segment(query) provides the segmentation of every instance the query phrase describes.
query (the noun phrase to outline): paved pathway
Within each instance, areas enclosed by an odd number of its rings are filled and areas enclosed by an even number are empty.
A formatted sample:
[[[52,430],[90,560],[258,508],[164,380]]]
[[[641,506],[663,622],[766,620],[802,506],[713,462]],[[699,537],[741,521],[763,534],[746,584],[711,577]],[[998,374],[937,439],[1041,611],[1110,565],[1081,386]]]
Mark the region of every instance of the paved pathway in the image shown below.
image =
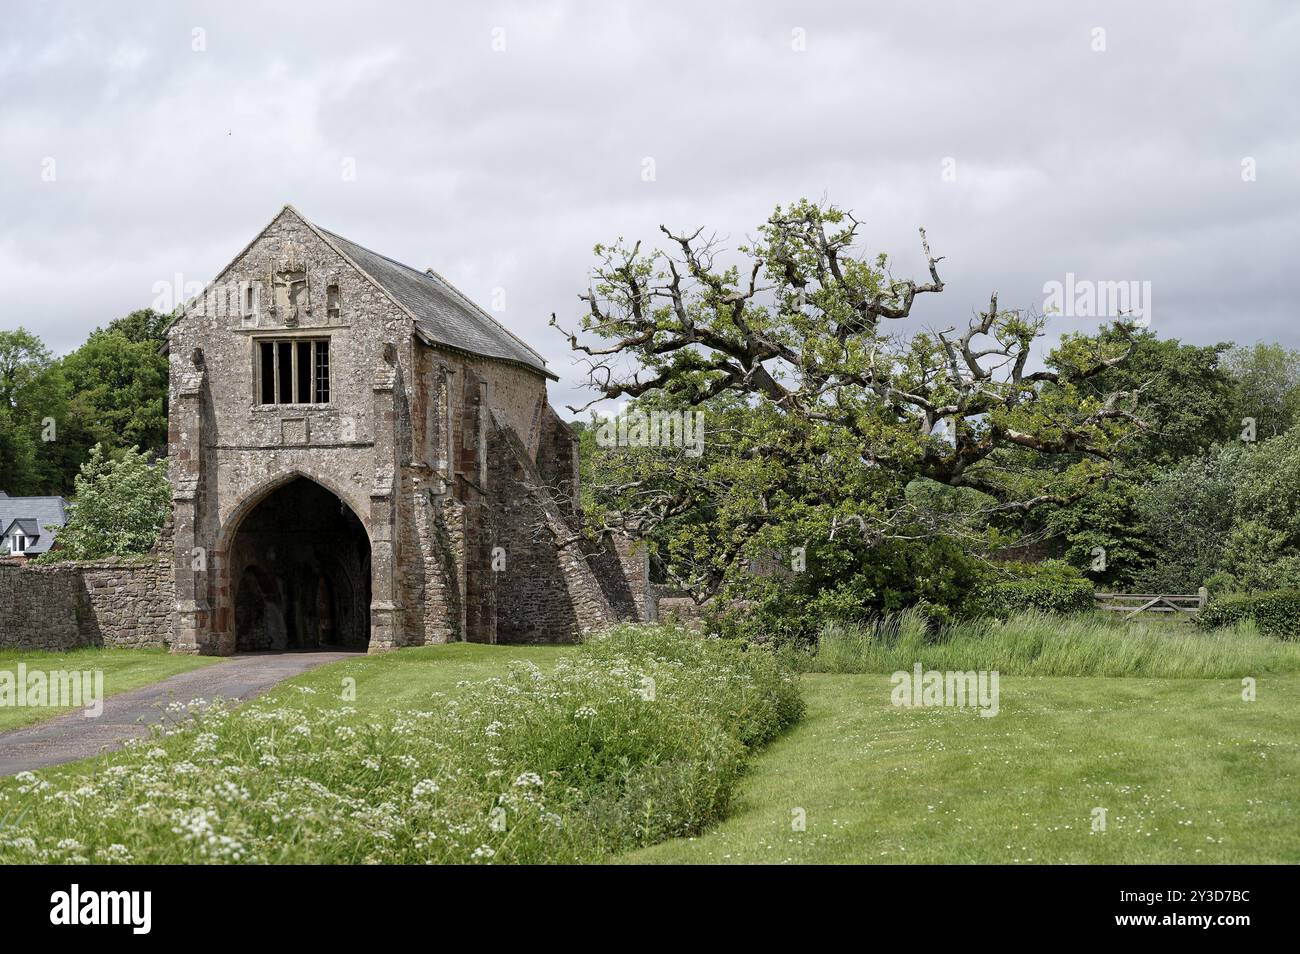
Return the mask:
[[[120,748],[130,738],[148,736],[150,725],[162,721],[164,707],[171,702],[187,703],[196,698],[245,701],[267,690],[278,682],[318,666],[358,655],[336,651],[318,652],[261,653],[237,655],[223,662],[169,677],[148,686],[106,697],[103,712],[98,718],[86,718],[80,709],[36,724],[0,733],[0,777],[64,763]]]

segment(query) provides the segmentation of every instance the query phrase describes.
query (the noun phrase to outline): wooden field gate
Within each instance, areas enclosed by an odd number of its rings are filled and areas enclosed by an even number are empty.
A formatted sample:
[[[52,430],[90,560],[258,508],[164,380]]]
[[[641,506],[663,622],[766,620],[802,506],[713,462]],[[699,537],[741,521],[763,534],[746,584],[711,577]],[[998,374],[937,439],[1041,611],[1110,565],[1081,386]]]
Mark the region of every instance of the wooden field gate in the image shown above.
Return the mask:
[[[1149,594],[1095,593],[1095,605],[1098,610],[1117,613],[1128,619],[1135,619],[1143,614],[1157,614],[1167,618],[1193,620],[1207,604],[1209,594],[1204,586],[1195,594]]]

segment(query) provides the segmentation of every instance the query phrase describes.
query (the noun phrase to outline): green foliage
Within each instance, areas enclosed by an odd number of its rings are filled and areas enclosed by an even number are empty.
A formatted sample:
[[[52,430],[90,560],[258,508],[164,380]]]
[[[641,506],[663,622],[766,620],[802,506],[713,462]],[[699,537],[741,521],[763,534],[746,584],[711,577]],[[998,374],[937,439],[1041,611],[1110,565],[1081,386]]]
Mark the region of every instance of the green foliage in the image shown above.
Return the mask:
[[[35,446],[28,428],[15,422],[15,414],[11,408],[0,406],[0,489],[4,489],[13,496],[29,495],[37,491],[35,464]]]
[[[1046,515],[1044,522],[1049,534],[1065,541],[1063,556],[1070,564],[1086,572],[1098,588],[1124,589],[1132,584],[1138,571],[1148,562],[1150,548],[1140,528],[1138,496],[1141,488],[1135,481],[1124,477],[1118,477],[1088,491],[1072,507],[1055,509]],[[1099,553],[1098,548],[1105,552],[1105,569],[1093,570],[1093,565]]]
[[[135,448],[130,448],[115,458],[109,457],[101,445],[96,445],[77,477],[75,502],[67,524],[58,534],[56,548],[39,558],[42,562],[77,559],[94,559],[108,556],[148,552],[155,544],[164,521],[170,499],[170,489],[165,465],[153,463]]]
[[[1215,599],[1199,615],[1197,623],[1207,629],[1237,625],[1245,621],[1253,621],[1261,634],[1287,640],[1300,640],[1300,590],[1281,590],[1266,592],[1229,594]]]
[[[788,562],[768,568],[772,575],[743,579],[727,590],[729,596],[742,598],[741,608],[716,620],[720,633],[759,641],[800,642],[811,640],[828,620],[850,624],[920,606],[925,616],[938,623],[978,611],[977,593],[989,573],[985,564],[969,554],[959,541],[946,537],[863,541],[841,527],[838,536],[832,540],[826,527],[816,536],[805,537],[804,569],[795,573]]]
[[[1088,390],[1138,390],[1141,395],[1139,415],[1146,429],[1132,432],[1116,446],[1117,466],[1108,482],[1091,488],[1071,506],[1050,510],[1030,524],[1064,543],[1062,556],[1105,589],[1195,589],[1215,566],[1223,532],[1224,467],[1232,460],[1182,465],[1210,453],[1216,443],[1234,441],[1238,431],[1238,384],[1224,358],[1229,344],[1198,347],[1143,332],[1133,336],[1133,351],[1123,366],[1111,368],[1081,385]],[[1193,519],[1201,533],[1178,535],[1174,523],[1180,518]],[[1196,482],[1194,493],[1179,494],[1175,484],[1184,479]],[[1096,337],[1078,339],[1082,342],[1115,340],[1115,332],[1106,330]],[[1105,554],[1104,568],[1094,568],[1099,547]],[[1061,350],[1076,344],[1068,338]]]
[[[0,487],[13,496],[43,494],[62,486],[61,476],[48,460],[56,443],[49,439],[57,435],[57,426],[63,416],[67,398],[67,386],[52,355],[37,336],[20,327],[13,331],[0,331]],[[48,425],[52,420],[56,424],[53,432]]]
[[[1225,547],[1235,519],[1241,473],[1249,453],[1239,445],[1223,445],[1202,456],[1187,458],[1168,469],[1154,472],[1134,490],[1135,530],[1142,540],[1143,562],[1129,575],[1137,592],[1168,593],[1193,593],[1223,566]]]
[[[1300,587],[1300,517],[1293,502],[1300,500],[1300,429],[1295,429],[1252,446],[1234,440],[1211,447],[1208,451],[1160,466],[1149,465],[1126,474],[1085,496],[1077,507],[1052,513],[1045,524],[1066,541],[1065,557],[1103,587],[1148,592],[1191,592],[1213,580],[1217,589],[1270,590]],[[1094,546],[1106,550],[1106,569],[1100,573],[1089,569]]]
[[[1253,618],[1253,610],[1255,603],[1255,595],[1241,593],[1230,593],[1217,597],[1199,613],[1196,619],[1197,624],[1207,629],[1213,629],[1234,625]]]
[[[593,513],[596,509],[596,504],[591,491],[591,484],[594,478],[595,460],[598,450],[595,440],[595,430],[582,421],[568,422],[568,427],[577,439],[580,503],[583,513]]]
[[[159,341],[148,336],[152,324],[162,317],[149,312],[136,312],[102,330],[96,330],[82,346],[62,360],[62,368],[73,395],[69,410],[72,426],[83,434],[85,440],[115,448],[134,445],[155,450],[166,443],[167,425],[165,406],[168,376],[168,360],[158,352]]]
[[[702,599],[723,592],[757,601],[761,608],[741,629],[808,635],[825,618],[856,619],[924,601],[937,618],[961,614],[983,576],[978,560],[1002,545],[998,514],[1070,497],[1100,480],[1131,437],[1133,394],[1106,393],[1099,371],[1124,363],[1131,328],[1106,336],[1071,336],[1052,355],[1051,370],[1026,370],[1035,342],[1047,332],[1043,316],[999,307],[995,299],[960,332],[907,324],[916,296],[941,292],[937,257],[927,260],[928,277],[920,282],[893,278],[886,256],[865,254],[856,244],[857,221],[835,206],[802,200],[774,210],[732,264],[700,235],[672,235],[666,251],[631,242],[599,247],[579,330],[601,340],[590,347],[571,334],[571,346],[593,358],[592,387],[603,399],[630,399],[633,410],[674,409],[704,413],[708,438],[702,458],[665,448],[595,448],[591,458],[588,525],[648,535],[668,579]],[[806,551],[807,568],[775,579],[753,581],[753,566],[790,564],[799,550]]]
[[[1011,579],[992,580],[985,585],[980,595],[980,609],[987,615],[1004,618],[1020,612],[1031,611],[1062,615],[1092,611],[1094,604],[1094,584],[1070,565],[1059,561],[1048,561],[1041,564],[1022,563],[1006,564],[999,568],[1014,575]]]
[[[1246,418],[1254,419],[1256,439],[1261,441],[1283,434],[1300,420],[1300,353],[1275,344],[1258,343],[1252,346],[1239,346],[1228,353],[1225,363],[1237,383],[1238,400],[1234,416],[1238,426]]]
[[[1187,624],[1148,624],[1111,619],[1098,614],[1078,614],[1064,617],[1028,610],[1004,620],[967,620],[932,631],[908,618],[887,619],[866,627],[828,626],[813,652],[790,656],[808,670],[826,672],[909,672],[918,661],[924,669],[944,671],[996,670],[1003,676],[1092,676],[1162,678],[1228,678],[1270,672],[1300,672],[1300,647],[1262,636],[1249,621],[1239,621],[1207,633]]]
[[[167,341],[167,329],[172,319],[171,315],[157,312],[151,309],[143,309],[132,312],[125,316],[111,321],[104,332],[120,335],[131,343],[152,345],[156,351]]]
[[[38,337],[22,328],[0,333],[0,488],[15,496],[70,492],[78,470],[95,443],[114,451],[136,445],[152,450],[165,446],[167,434],[166,407],[168,360],[159,353],[168,317],[146,309],[124,316],[93,332],[82,346],[63,358],[55,359]]]
[[[1130,464],[1153,462],[1166,464],[1203,451],[1216,442],[1235,436],[1239,429],[1237,410],[1237,385],[1223,358],[1231,345],[1223,343],[1203,347],[1183,344],[1177,339],[1160,339],[1148,330],[1133,336],[1133,349],[1127,361],[1098,375],[1089,385],[1100,392],[1141,389],[1141,416],[1148,430],[1131,433],[1122,446],[1123,459]],[[1106,330],[1099,336],[1102,341],[1117,339],[1114,330]]]
[[[351,666],[365,690],[354,707],[337,699],[338,668],[318,695],[300,683],[236,709],[212,709],[184,725],[101,758],[93,777],[60,775],[47,783],[26,773],[0,782],[0,817],[12,820],[0,833],[0,862],[273,863],[566,863],[600,861],[613,852],[701,831],[728,811],[751,750],[797,719],[803,710],[795,681],[770,654],[666,627],[622,627],[564,655],[552,672],[516,662],[507,674],[430,696],[428,671],[440,665],[419,649]],[[424,686],[417,711],[385,709],[386,691],[367,672],[424,668]]]
[[[14,331],[0,331],[0,407],[14,410],[29,402],[34,389],[53,362],[52,355],[38,337],[20,326]]]
[[[1300,427],[1252,446],[1234,440],[1213,447],[1204,453],[1160,466],[1148,465],[1118,478],[1086,495],[1076,507],[1049,514],[1045,526],[1066,541],[1064,556],[1103,587],[1151,592],[1193,592],[1213,577],[1222,588],[1264,590],[1300,587],[1300,513],[1293,502],[1300,500]],[[1105,548],[1105,571],[1095,572],[1090,569],[1094,547]]]
[[[1234,476],[1236,486],[1233,526],[1224,543],[1222,569],[1233,576],[1238,587],[1250,590],[1261,590],[1300,587],[1300,507],[1295,506],[1300,499],[1300,429],[1294,428],[1281,436],[1260,444],[1243,455]]]

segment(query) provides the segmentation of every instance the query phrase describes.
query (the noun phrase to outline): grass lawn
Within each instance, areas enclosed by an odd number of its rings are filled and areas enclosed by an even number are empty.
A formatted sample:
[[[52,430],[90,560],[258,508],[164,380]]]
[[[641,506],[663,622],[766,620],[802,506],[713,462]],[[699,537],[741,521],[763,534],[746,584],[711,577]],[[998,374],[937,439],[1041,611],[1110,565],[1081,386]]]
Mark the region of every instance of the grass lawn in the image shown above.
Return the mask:
[[[643,863],[1295,863],[1300,860],[1300,673],[1260,674],[1256,702],[1243,702],[1238,679],[1175,679],[1002,676],[999,715],[988,719],[971,710],[897,708],[891,704],[888,675],[811,673],[801,676],[807,712],[803,719],[756,755],[728,818],[701,836],[673,840],[617,857],[619,861]],[[268,693],[267,702],[308,712],[352,706],[363,715],[424,709],[435,692],[457,697],[523,659],[549,671],[572,647],[507,647],[457,644],[351,658],[295,677]],[[112,658],[141,684],[162,676],[147,666],[202,665],[203,660],[129,651],[88,651],[54,655],[48,666],[110,668],[100,657]],[[42,773],[57,785],[84,784],[70,779],[106,764],[89,760]],[[1106,831],[1091,831],[1095,808],[1106,808]],[[794,810],[803,809],[805,831],[791,830]],[[343,696],[355,679],[355,701]],[[5,653],[0,668],[17,663]]]
[[[219,657],[172,654],[163,649],[130,649],[85,648],[62,652],[41,652],[18,650],[0,650],[0,669],[15,673],[20,662],[30,670],[67,671],[101,670],[105,676],[103,686],[105,696],[139,688],[176,674],[216,663]],[[0,706],[0,732],[45,720],[72,710],[64,708]]]
[[[808,674],[802,683],[808,708],[804,719],[757,756],[730,818],[701,838],[676,839],[624,856],[627,861],[647,863],[1300,863],[1300,675],[1261,675],[1257,702],[1242,702],[1240,680],[1041,677],[1002,677],[1000,715],[987,719],[970,710],[894,708],[888,675]],[[1106,832],[1091,832],[1092,811],[1107,809]],[[792,811],[806,812],[806,831],[792,832]]]
[[[271,703],[299,708],[335,708],[344,701],[366,713],[423,709],[435,693],[455,694],[459,688],[494,677],[503,677],[513,662],[530,662],[547,671],[564,655],[574,651],[572,646],[501,646],[466,643],[451,644],[413,648],[377,655],[359,655],[351,659],[317,668],[286,681],[267,693],[266,698]],[[344,680],[355,680],[355,699],[343,700]]]

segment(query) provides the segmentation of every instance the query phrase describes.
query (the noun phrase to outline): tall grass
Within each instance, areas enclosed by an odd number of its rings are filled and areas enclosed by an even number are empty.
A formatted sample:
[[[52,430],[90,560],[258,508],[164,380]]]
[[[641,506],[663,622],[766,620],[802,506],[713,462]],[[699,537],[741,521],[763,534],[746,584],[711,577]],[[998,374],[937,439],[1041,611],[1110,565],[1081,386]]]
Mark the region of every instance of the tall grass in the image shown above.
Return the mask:
[[[814,650],[800,655],[795,664],[808,671],[843,673],[884,673],[911,669],[918,662],[926,669],[945,671],[994,670],[1007,675],[1139,677],[1170,678],[1229,678],[1269,672],[1300,671],[1300,645],[1261,636],[1249,621],[1207,632],[1184,626],[1128,622],[1091,613],[1060,617],[1029,610],[1003,621],[989,620],[967,621],[929,631],[924,616],[911,610],[861,627],[827,626]]]

